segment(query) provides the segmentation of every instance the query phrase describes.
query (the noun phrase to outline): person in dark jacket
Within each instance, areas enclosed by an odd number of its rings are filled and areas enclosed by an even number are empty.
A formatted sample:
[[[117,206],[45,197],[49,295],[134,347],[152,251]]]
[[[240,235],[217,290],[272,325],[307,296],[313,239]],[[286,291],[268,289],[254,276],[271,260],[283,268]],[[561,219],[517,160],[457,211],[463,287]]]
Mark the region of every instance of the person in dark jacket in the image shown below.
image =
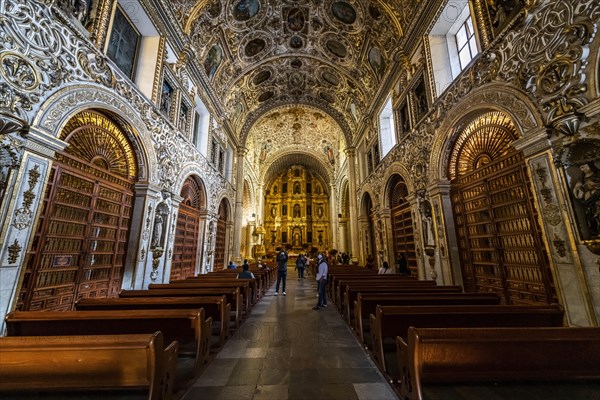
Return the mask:
[[[298,273],[298,280],[306,279],[304,277],[304,272],[306,265],[307,260],[305,256],[301,254],[299,254],[296,260],[296,269]]]
[[[328,265],[326,259],[322,254],[318,254],[317,259],[317,271],[316,279],[318,287],[318,304],[312,309],[317,310],[324,307],[327,307],[326,290],[327,281],[328,273]]]
[[[249,271],[249,265],[247,260],[244,260],[243,267],[242,265],[243,271],[243,272],[237,274],[237,279],[255,279],[255,277],[253,273]]]
[[[280,283],[283,280],[282,293],[285,297],[286,291],[287,265],[288,255],[282,248],[277,255],[277,279],[275,291],[275,296],[277,296],[279,291]]]

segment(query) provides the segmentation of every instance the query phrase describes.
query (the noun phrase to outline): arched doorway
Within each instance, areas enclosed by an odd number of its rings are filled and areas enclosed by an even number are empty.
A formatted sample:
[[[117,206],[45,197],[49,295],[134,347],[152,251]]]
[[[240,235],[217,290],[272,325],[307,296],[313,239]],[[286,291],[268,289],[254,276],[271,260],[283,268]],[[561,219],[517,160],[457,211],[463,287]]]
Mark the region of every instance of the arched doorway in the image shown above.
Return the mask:
[[[400,175],[394,174],[388,182],[388,199],[391,215],[393,244],[394,254],[396,258],[399,254],[404,254],[408,262],[409,267],[413,276],[418,276],[418,272],[415,245],[412,216],[410,206],[406,198],[408,191],[405,181]]]
[[[226,242],[227,224],[229,213],[229,206],[226,200],[224,198],[220,204],[218,212],[217,227],[215,237],[215,246],[214,269],[216,270],[225,268]]]
[[[199,229],[202,210],[206,208],[206,198],[204,189],[201,183],[195,177],[188,177],[183,186],[180,194],[183,199],[180,205],[177,220],[177,225],[174,244],[170,277],[170,280],[184,279],[190,276],[195,275],[198,252],[199,236]]]
[[[516,151],[510,144],[519,137],[516,128],[508,116],[499,112],[490,112],[477,117],[460,132],[452,148],[449,166],[449,176],[451,180],[451,191],[464,286],[466,291],[497,292],[506,304],[529,304],[550,303],[556,301],[547,255],[543,244],[529,179],[522,153]]]
[[[40,218],[31,249],[28,253],[18,308],[28,310],[70,310],[79,298],[115,296],[120,291],[132,210],[133,188],[137,175],[137,163],[134,152],[123,128],[107,116],[95,111],[86,111],[76,115],[67,124],[59,137],[69,144],[63,152],[58,152],[51,171]]]

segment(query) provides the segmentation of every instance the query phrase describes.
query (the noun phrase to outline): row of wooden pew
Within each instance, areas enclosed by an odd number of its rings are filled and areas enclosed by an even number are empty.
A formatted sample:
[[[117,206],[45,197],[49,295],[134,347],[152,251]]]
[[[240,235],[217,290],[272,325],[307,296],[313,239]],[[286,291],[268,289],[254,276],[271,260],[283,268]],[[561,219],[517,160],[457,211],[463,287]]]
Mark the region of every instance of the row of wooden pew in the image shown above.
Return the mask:
[[[255,279],[236,279],[239,270],[224,270],[165,284],[150,284],[148,290],[122,290],[118,298],[80,299],[74,311],[14,311],[6,316],[7,337],[0,337],[0,396],[31,398],[31,394],[46,397],[61,396],[107,398],[117,393],[119,398],[172,399],[185,391],[214,357],[234,330],[238,328],[275,279],[275,269],[254,269]]]
[[[502,305],[498,295],[491,293],[463,293],[461,286],[438,286],[432,281],[422,281],[398,275],[378,275],[374,272],[353,266],[334,266],[329,270],[328,293],[343,317],[402,399],[452,398],[449,394],[456,385],[477,386],[473,399],[488,397],[483,394],[499,382],[526,383],[525,394],[539,389],[533,381],[586,381],[574,390],[600,390],[600,328],[568,328],[563,326],[564,310],[558,305]]]

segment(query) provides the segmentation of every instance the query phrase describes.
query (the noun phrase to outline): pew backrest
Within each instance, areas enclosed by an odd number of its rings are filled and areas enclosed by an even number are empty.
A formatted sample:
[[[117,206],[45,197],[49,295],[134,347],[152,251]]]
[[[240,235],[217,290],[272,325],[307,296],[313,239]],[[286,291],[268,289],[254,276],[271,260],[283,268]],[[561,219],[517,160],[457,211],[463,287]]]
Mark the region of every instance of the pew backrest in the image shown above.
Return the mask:
[[[408,354],[410,372],[414,395],[414,399],[423,400],[423,384],[442,382],[465,382],[534,381],[545,382],[595,380],[600,379],[600,328],[452,328],[444,329],[411,327],[408,332],[407,342],[401,338],[396,338],[396,343],[405,344]]]
[[[149,400],[171,400],[178,343],[174,341],[165,347],[162,332],[157,332],[152,334],[90,336],[60,336],[0,337],[0,392],[27,393],[42,391],[60,392],[62,390],[80,390],[104,393],[106,389],[117,390],[147,390]]]

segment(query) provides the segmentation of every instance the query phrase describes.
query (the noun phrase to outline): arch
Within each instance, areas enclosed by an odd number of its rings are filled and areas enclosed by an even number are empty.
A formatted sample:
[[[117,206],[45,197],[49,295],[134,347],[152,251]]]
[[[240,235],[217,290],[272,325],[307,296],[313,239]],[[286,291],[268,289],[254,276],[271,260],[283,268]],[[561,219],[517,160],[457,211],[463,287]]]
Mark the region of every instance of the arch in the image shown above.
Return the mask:
[[[399,176],[403,181],[407,188],[408,193],[415,193],[415,186],[413,180],[408,178],[412,176],[412,175],[404,164],[396,161],[389,165],[383,173],[382,176],[384,177],[382,181],[387,182],[383,198],[383,202],[382,207],[388,209],[392,207],[389,201],[389,191],[392,187],[390,185],[392,180]]]
[[[430,183],[448,179],[447,173],[450,154],[449,153],[457,134],[461,128],[476,116],[489,111],[500,111],[509,116],[515,125],[520,136],[526,137],[529,132],[544,124],[540,111],[524,92],[515,87],[497,84],[487,84],[476,89],[446,112],[433,143],[430,155],[428,174]]]
[[[180,191],[181,201],[178,214],[173,249],[170,276],[170,280],[176,280],[183,279],[195,275],[197,269],[198,251],[200,239],[200,230],[206,217],[202,211],[206,209],[206,193],[202,181],[196,176],[190,175],[184,183]]]
[[[283,149],[277,153],[273,154],[269,162],[267,162],[261,172],[260,181],[264,183],[267,188],[278,174],[284,171],[291,165],[302,165],[306,168],[316,173],[324,182],[327,188],[329,183],[334,181],[333,171],[327,159],[327,156],[313,149],[299,148]]]
[[[21,289],[22,307],[26,309],[64,310],[72,309],[79,298],[115,296],[120,290],[125,268],[129,231],[134,215],[134,185],[138,179],[137,162],[128,133],[119,121],[112,120],[108,115],[94,110],[85,110],[75,115],[63,125],[57,137],[68,144],[64,150],[56,152],[44,200],[45,206],[36,229],[36,237],[29,254],[24,274],[26,282]]]
[[[227,198],[222,198],[219,203],[217,218],[217,223],[215,237],[214,264],[214,268],[218,270],[219,269],[225,268],[226,264],[227,244],[227,235],[228,231],[227,226],[228,222],[231,221],[232,215],[231,204]]]
[[[58,137],[69,120],[82,111],[93,109],[99,110],[108,115],[122,126],[127,134],[136,155],[139,181],[150,181],[158,184],[158,168],[157,159],[148,125],[140,116],[140,110],[134,108],[131,101],[127,101],[105,87],[95,84],[87,84],[85,85],[75,85],[64,87],[53,94],[42,104],[31,125],[31,129],[47,132],[50,136]]]
[[[293,101],[287,98],[265,102],[266,104],[249,113],[245,122],[240,131],[240,142],[245,146],[250,132],[254,124],[260,120],[265,115],[277,109],[290,106],[307,108],[325,113],[337,123],[343,134],[346,147],[350,147],[352,143],[353,137],[352,130],[341,113],[331,107],[324,104],[317,105],[302,99]]]

